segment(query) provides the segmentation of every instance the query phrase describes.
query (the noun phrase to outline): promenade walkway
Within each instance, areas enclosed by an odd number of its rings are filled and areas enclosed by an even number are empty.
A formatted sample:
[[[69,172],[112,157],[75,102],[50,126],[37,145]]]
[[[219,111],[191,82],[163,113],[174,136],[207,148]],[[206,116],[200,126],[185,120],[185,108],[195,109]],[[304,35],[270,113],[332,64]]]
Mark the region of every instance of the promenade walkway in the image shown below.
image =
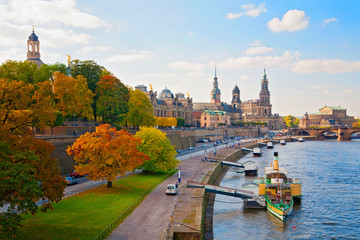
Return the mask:
[[[178,177],[177,173],[172,176],[157,186],[129,216],[115,229],[107,239],[112,240],[163,239],[165,239],[167,230],[174,214],[175,205],[179,203],[179,200],[182,194],[188,195],[184,193],[186,181],[191,179],[197,181],[201,181],[208,170],[215,167],[218,163],[204,162],[200,160],[204,158],[203,150],[202,153],[194,153],[192,157],[182,160],[180,165],[181,169],[181,184],[179,184],[179,191],[177,196],[173,196],[165,195],[165,189],[167,184],[176,183]],[[202,194],[198,195],[197,199],[192,199],[193,193],[192,196],[188,196],[186,208],[191,208],[192,212],[195,208],[194,221],[201,223],[201,209],[195,209],[202,205]],[[227,151],[237,151],[233,148],[228,150],[224,149],[218,150],[218,154],[222,153],[223,154]],[[195,230],[199,231],[200,226]],[[198,190],[190,190],[194,192]],[[180,206],[183,211],[184,209]]]

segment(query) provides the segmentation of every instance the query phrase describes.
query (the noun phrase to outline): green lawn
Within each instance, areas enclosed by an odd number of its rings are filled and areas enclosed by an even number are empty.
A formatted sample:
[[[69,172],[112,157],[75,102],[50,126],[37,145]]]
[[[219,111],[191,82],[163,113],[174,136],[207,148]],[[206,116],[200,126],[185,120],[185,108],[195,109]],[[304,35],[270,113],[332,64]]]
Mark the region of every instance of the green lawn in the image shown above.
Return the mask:
[[[142,174],[136,175],[122,179],[113,183],[114,188],[108,189],[105,185],[88,191],[72,197],[67,198],[60,202],[53,205],[54,210],[46,213],[39,212],[36,216],[25,216],[26,220],[22,222],[23,224],[19,232],[18,239],[34,240],[47,239],[56,240],[64,239],[68,240],[73,239],[82,239],[86,240],[93,239],[118,217],[120,216],[122,212],[134,202],[148,189],[154,184],[157,185],[171,175],[165,173],[159,174]]]

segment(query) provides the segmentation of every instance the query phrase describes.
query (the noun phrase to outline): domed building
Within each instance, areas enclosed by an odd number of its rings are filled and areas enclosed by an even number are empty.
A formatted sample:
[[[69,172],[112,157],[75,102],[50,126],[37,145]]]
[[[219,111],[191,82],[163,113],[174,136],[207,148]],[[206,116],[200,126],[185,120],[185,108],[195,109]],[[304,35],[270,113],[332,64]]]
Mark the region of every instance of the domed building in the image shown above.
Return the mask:
[[[188,95],[187,99],[183,93],[176,93],[174,97],[174,95],[167,87],[160,92],[159,96],[157,96],[157,92],[152,89],[150,84],[150,91],[147,91],[147,87],[143,85],[139,85],[134,88],[140,90],[146,94],[150,100],[153,106],[153,115],[157,117],[175,117],[173,118],[182,117],[185,121],[185,125],[193,125],[192,118],[193,104],[192,99]]]
[[[40,58],[40,42],[37,35],[35,34],[34,29],[28,39],[27,44],[28,51],[27,52],[27,57],[26,61],[29,61],[34,63],[38,65],[38,69],[42,65],[44,64]]]

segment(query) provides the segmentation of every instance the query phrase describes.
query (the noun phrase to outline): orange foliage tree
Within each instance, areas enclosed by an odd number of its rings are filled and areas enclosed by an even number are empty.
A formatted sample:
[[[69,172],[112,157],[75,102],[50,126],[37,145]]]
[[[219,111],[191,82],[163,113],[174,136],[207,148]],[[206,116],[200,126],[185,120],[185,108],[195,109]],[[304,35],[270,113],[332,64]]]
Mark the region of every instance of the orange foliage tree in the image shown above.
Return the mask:
[[[93,110],[91,106],[93,102],[93,92],[88,88],[86,79],[80,75],[75,78],[67,76],[59,72],[55,72],[53,75],[54,77],[53,88],[56,105],[59,111],[63,113],[64,116],[71,116],[74,114],[79,117],[90,119],[94,118],[93,117]]]
[[[137,167],[142,165],[144,161],[149,160],[149,158],[146,154],[139,152],[138,148],[142,141],[140,138],[135,137],[130,133],[123,130],[117,131],[116,128],[111,128],[109,124],[103,124],[96,128],[96,132],[92,133],[87,133],[79,137],[74,144],[67,149],[67,153],[71,156],[74,156],[74,160],[80,165],[75,166],[75,170],[81,175],[88,174],[88,178],[91,180],[105,180],[108,182],[107,186],[112,188],[112,181],[114,181],[119,174],[121,175],[128,171],[132,171]]]
[[[34,85],[26,83],[22,81],[11,81],[0,79],[0,125],[5,126],[13,132],[21,135],[26,132],[28,126],[35,126],[42,127],[52,124],[56,117],[54,113],[53,98],[50,83],[46,82],[39,83]]]

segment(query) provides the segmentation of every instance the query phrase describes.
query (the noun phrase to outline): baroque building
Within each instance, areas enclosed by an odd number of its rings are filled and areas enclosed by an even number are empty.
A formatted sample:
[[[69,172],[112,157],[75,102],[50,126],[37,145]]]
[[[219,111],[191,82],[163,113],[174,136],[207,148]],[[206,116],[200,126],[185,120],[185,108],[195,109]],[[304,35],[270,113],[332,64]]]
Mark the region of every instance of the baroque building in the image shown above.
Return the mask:
[[[153,107],[153,115],[157,117],[175,117],[173,118],[182,117],[185,121],[185,125],[192,125],[193,121],[193,117],[192,113],[193,109],[193,102],[189,95],[187,97],[182,93],[177,93],[174,95],[169,89],[165,88],[161,92],[158,96],[156,91],[154,92],[150,84],[150,91],[148,91],[146,86],[142,85],[139,85],[134,88],[140,90],[146,94],[150,101]]]
[[[350,128],[352,127],[353,123],[357,122],[357,120],[352,116],[347,116],[346,109],[339,106],[326,106],[320,109],[319,108],[319,112],[308,114],[306,113],[304,117],[301,120],[299,124],[299,128],[320,127],[346,126]]]
[[[43,64],[42,60],[40,58],[40,42],[37,35],[36,35],[34,31],[34,26],[31,34],[28,39],[27,44],[27,49],[28,49],[27,53],[27,57],[26,61],[29,61],[34,63],[38,65],[38,68],[42,66]]]
[[[230,114],[230,123],[243,122],[266,122],[270,130],[271,129],[279,129],[282,124],[282,120],[278,114],[272,114],[272,106],[270,100],[269,82],[265,68],[264,71],[263,77],[261,80],[261,87],[259,95],[259,99],[241,101],[240,90],[236,84],[232,92],[231,105],[220,101],[221,93],[218,87],[218,80],[215,70],[215,75],[213,83],[213,88],[211,91],[211,99],[210,103],[194,103],[194,126],[200,126],[201,117],[201,113],[207,110],[224,111]]]

